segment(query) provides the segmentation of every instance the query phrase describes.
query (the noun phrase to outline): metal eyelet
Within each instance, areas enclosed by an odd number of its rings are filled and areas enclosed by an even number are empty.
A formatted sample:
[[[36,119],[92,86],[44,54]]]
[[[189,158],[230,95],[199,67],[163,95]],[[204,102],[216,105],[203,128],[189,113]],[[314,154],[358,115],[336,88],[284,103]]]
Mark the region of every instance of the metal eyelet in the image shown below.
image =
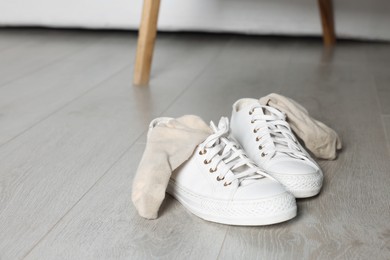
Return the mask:
[[[254,128],[253,133],[257,133],[257,130],[255,129]]]
[[[199,155],[203,155],[207,153],[207,150],[204,149],[199,151]]]
[[[257,143],[259,141],[260,141],[261,138],[257,137],[256,138]]]
[[[225,177],[220,178],[218,175],[216,179],[218,180],[216,181],[220,181],[225,179]]]
[[[225,181],[224,186],[228,186],[232,184],[232,182],[226,183]]]
[[[250,112],[249,110],[249,115],[252,115],[253,113],[252,109]]]
[[[251,120],[251,124],[254,124],[254,120]]]
[[[206,158],[204,161],[204,164],[208,164],[212,161],[211,160],[209,161],[208,162]]]
[[[215,172],[216,170],[217,172],[217,168],[214,169],[210,168],[209,171],[211,173]]]
[[[260,150],[264,149],[263,148],[262,144],[261,146],[260,144],[258,148],[260,149],[258,150]]]
[[[264,153],[265,152],[261,153],[261,157],[265,157],[267,155]]]

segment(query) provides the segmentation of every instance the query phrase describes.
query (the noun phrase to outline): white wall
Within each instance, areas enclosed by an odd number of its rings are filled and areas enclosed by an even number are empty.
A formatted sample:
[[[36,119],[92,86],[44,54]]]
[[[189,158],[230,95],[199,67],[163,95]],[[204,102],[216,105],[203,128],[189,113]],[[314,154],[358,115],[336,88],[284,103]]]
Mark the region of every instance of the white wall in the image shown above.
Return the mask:
[[[317,6],[317,0],[166,0],[162,0],[159,24],[160,30],[187,30],[243,32],[245,33],[278,34],[319,35],[321,31]],[[116,28],[121,29],[136,29],[139,24],[142,5],[142,0],[0,0],[0,25],[33,25],[59,27]],[[336,27],[338,36],[345,37],[390,40],[390,0],[333,0],[335,8]]]

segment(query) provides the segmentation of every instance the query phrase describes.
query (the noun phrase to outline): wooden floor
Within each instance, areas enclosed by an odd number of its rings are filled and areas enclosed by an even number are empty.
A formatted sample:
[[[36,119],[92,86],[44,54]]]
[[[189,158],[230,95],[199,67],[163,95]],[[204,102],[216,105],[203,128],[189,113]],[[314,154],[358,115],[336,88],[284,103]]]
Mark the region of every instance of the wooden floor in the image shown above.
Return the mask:
[[[340,41],[333,51],[322,50],[321,39],[260,37],[229,35],[180,34],[159,34],[157,43],[150,87],[135,87],[131,85],[137,34],[129,32],[63,31],[37,29],[0,29],[0,259],[223,259],[390,259],[390,43]],[[230,115],[232,102],[243,97],[258,98],[272,92],[277,92],[295,99],[305,106],[313,116],[335,129],[342,137],[345,147],[336,161],[319,161],[325,175],[325,182],[321,194],[315,198],[298,200],[299,215],[287,223],[263,227],[235,227],[206,222],[191,214],[169,195],[164,202],[158,219],[152,221],[139,218],[130,200],[132,180],[145,145],[147,125],[154,117],[198,114],[207,121]]]

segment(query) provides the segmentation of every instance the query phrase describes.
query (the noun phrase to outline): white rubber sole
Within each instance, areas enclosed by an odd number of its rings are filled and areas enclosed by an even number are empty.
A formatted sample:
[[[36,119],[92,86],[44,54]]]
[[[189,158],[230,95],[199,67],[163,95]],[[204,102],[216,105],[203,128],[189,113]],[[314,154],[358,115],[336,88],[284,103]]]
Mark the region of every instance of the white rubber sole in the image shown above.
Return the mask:
[[[297,214],[297,208],[295,198],[289,193],[284,193],[274,197],[253,201],[229,201],[212,199],[200,196],[179,186],[171,179],[168,185],[167,192],[180,202],[182,205],[195,215],[205,220],[222,224],[246,226],[257,226],[274,224],[286,221],[294,218]]]
[[[320,193],[321,188],[314,190],[306,190],[308,191],[300,190],[290,190],[290,194],[291,193],[293,194],[295,198],[307,198],[315,196]]]

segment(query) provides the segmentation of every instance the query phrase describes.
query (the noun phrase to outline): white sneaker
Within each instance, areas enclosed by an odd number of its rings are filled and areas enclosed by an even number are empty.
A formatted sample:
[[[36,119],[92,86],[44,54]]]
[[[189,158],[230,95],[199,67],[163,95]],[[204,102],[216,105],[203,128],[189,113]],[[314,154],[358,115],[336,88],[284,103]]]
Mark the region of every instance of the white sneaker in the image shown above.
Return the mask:
[[[233,105],[233,109],[231,121],[231,134],[243,148],[251,159],[258,164],[261,168],[283,184],[296,198],[310,197],[318,194],[322,186],[323,176],[321,169],[300,144],[292,132],[284,114],[275,108],[268,106],[262,106],[257,99],[240,99]]]
[[[279,182],[259,169],[244,153],[235,142],[229,139],[229,123],[228,118],[221,118],[217,128],[211,121],[211,127],[214,133],[198,146],[189,160],[173,172],[166,191],[177,199],[184,206],[195,215],[206,220],[231,225],[267,225],[286,221],[296,216],[297,208],[294,196],[288,192]]]

